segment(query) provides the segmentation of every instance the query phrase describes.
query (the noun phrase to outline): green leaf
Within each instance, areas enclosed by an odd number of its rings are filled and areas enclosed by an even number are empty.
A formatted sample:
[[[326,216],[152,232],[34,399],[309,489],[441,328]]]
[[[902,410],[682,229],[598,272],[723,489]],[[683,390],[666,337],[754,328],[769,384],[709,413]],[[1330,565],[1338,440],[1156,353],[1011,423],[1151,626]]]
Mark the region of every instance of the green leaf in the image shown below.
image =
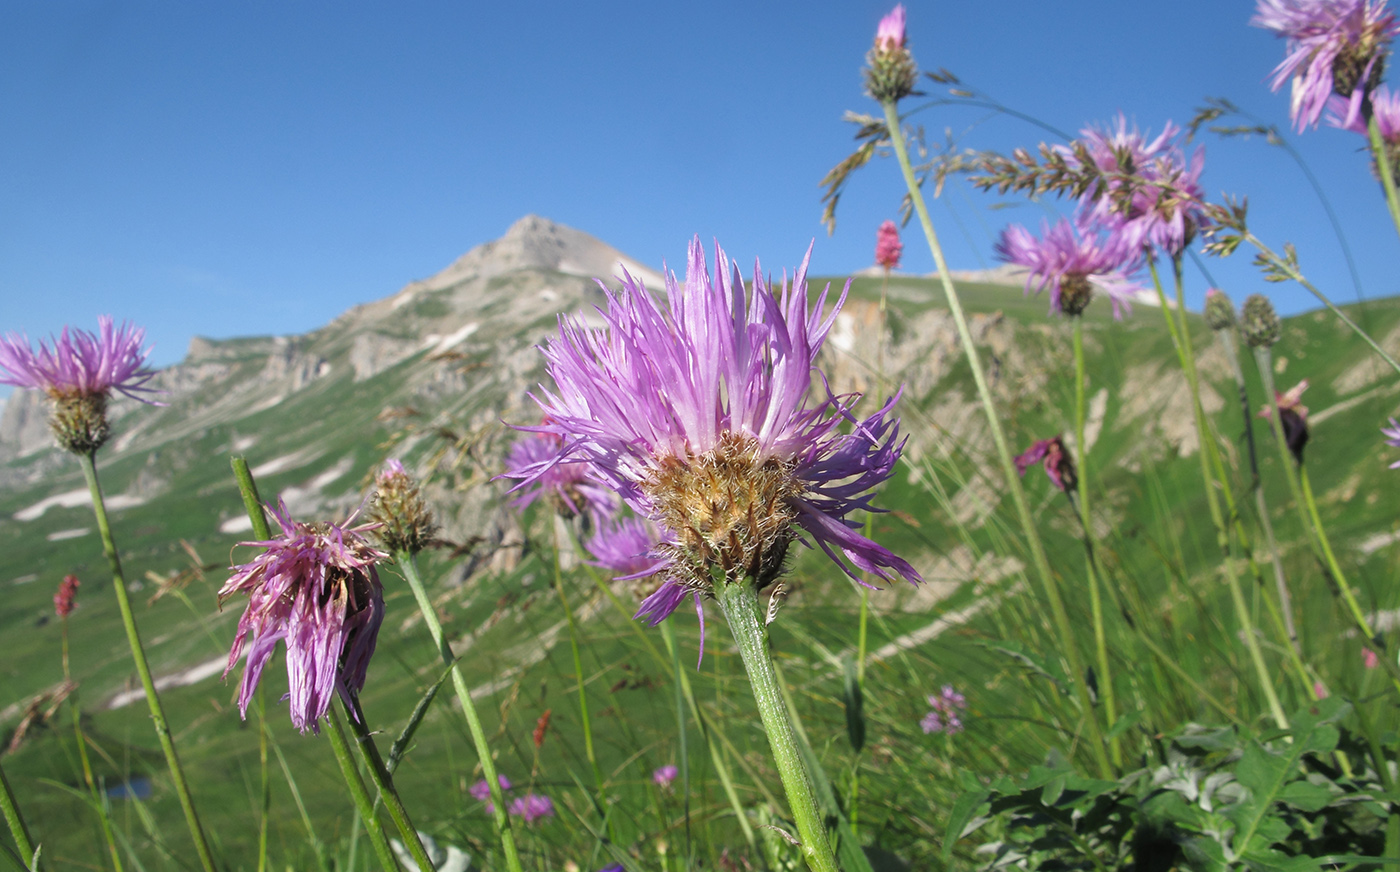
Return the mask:
[[[990,795],[990,791],[984,789],[979,791],[963,793],[957,799],[950,810],[944,838],[942,857],[944,865],[948,866],[957,841],[973,832],[977,828],[969,826]]]
[[[1279,800],[1289,805],[1307,812],[1316,812],[1326,807],[1332,801],[1332,792],[1323,786],[1300,780],[1289,783],[1279,794]]]

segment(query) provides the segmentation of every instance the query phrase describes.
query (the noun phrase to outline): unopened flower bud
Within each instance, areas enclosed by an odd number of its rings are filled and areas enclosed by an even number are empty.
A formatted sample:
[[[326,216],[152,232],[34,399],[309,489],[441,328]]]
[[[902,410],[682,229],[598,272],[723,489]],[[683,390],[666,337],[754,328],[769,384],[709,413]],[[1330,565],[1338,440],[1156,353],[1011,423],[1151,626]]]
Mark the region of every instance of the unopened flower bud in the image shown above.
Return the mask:
[[[867,56],[866,83],[867,92],[879,102],[895,102],[916,92],[914,88],[918,74],[917,67],[908,50],[905,29],[905,11],[902,4],[897,6],[880,21],[874,44]]]
[[[390,458],[376,480],[377,489],[369,511],[370,519],[380,526],[369,534],[380,542],[384,550],[390,553],[405,552],[414,554],[422,550],[433,538],[437,529],[431,512],[426,506],[417,483],[408,475],[401,462]]]
[[[1225,293],[1215,288],[1211,288],[1206,291],[1204,311],[1205,319],[1209,327],[1214,331],[1225,330],[1235,325],[1236,319],[1232,303]]]
[[[54,596],[55,613],[61,618],[67,618],[74,608],[77,590],[80,585],[79,579],[73,575],[66,575]]]
[[[76,454],[88,454],[94,452],[108,441],[111,431],[107,413],[107,394],[80,394],[52,399],[52,412],[49,425],[60,447]]]
[[[1267,297],[1259,294],[1253,294],[1246,298],[1241,311],[1240,328],[1248,345],[1252,347],[1269,347],[1276,343],[1281,335],[1281,324],[1273,306]]]

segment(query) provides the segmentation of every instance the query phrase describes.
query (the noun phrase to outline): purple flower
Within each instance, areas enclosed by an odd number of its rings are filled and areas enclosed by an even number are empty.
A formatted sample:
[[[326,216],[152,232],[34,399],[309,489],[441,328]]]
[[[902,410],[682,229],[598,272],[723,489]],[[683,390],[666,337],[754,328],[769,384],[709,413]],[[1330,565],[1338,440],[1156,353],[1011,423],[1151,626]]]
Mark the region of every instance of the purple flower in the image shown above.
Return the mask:
[[[558,512],[567,517],[586,515],[596,522],[613,514],[618,506],[618,499],[611,489],[601,481],[587,462],[563,461],[562,442],[558,437],[546,432],[539,432],[521,439],[514,444],[507,459],[504,477],[525,479],[511,491],[517,495],[512,504],[521,510],[542,497]]]
[[[1074,226],[1068,219],[1061,219],[1055,226],[1043,221],[1041,239],[1037,239],[1021,225],[1011,225],[1004,229],[994,248],[1000,259],[1029,269],[1025,290],[1039,292],[1049,287],[1051,311],[1078,316],[1087,305],[1096,286],[1110,298],[1115,318],[1121,318],[1122,310],[1131,308],[1130,300],[1140,286],[1128,279],[1126,274],[1136,269],[1140,260],[1140,248],[1126,246],[1120,236],[1103,236]]]
[[[1073,462],[1062,440],[1058,435],[1050,439],[1039,440],[1014,460],[1019,474],[1024,475],[1028,468],[1038,462],[1042,463],[1047,475],[1055,487],[1065,493],[1072,492],[1078,483]]]
[[[1385,141],[1392,144],[1400,143],[1400,92],[1392,92],[1387,85],[1381,84],[1372,96],[1372,109],[1380,134]],[[1347,101],[1334,95],[1327,104],[1328,114],[1326,120],[1330,126],[1364,135],[1368,134],[1366,122],[1361,116],[1348,114],[1349,105]]]
[[[361,535],[368,526],[348,527],[327,523],[304,524],[292,520],[281,500],[272,512],[281,527],[281,535],[271,540],[239,543],[267,549],[250,562],[236,567],[218,594],[220,602],[238,592],[248,593],[250,602],[240,620],[224,676],[236,665],[247,641],[250,647],[237,699],[243,717],[262,673],[279,640],[286,642],[291,720],[302,731],[319,731],[318,721],[328,711],[333,690],[348,700],[362,688],[384,614],[383,593],[374,562],[387,556],[369,545]]]
[[[891,220],[885,220],[879,227],[877,231],[877,242],[875,254],[876,263],[889,271],[899,267],[903,248],[898,229],[895,223]]]
[[[1299,465],[1303,462],[1303,452],[1309,438],[1307,422],[1308,408],[1301,403],[1302,393],[1309,387],[1308,379],[1303,379],[1292,388],[1283,393],[1275,392],[1276,403],[1279,409],[1281,427],[1286,445]],[[1259,413],[1259,417],[1272,418],[1272,405],[1265,405]]]
[[[878,24],[874,47],[878,50],[888,51],[904,47],[906,38],[906,12],[903,4],[898,4],[894,9],[883,17]]]
[[[547,416],[540,430],[558,435],[566,458],[586,461],[639,515],[655,523],[663,541],[655,549],[666,582],[637,611],[654,625],[669,616],[685,599],[693,599],[703,622],[702,597],[713,596],[711,570],[722,570],[725,582],[768,585],[780,574],[790,542],[804,532],[853,578],[860,569],[889,580],[898,574],[915,583],[921,579],[910,564],[859,533],[860,522],[847,516],[871,509],[869,490],[889,477],[903,447],[892,411],[896,396],[865,421],[850,413],[859,395],[809,398],[815,359],[846,296],[823,318],[826,291],[809,307],[805,282],[806,258],[791,283],[772,288],[756,267],[751,292],[723,252],[717,249],[717,276],[712,280],[698,237],[691,243],[685,284],[668,276],[666,306],[628,274],[620,294],[608,290],[602,330],[566,316],[544,352],[555,386],[536,398]]]
[[[959,713],[966,708],[966,701],[964,696],[956,691],[951,685],[944,685],[939,694],[928,696],[927,701],[932,708],[921,721],[920,725],[925,734],[944,732],[951,735],[962,731],[963,727]]]
[[[1299,133],[1311,126],[1315,127],[1333,94],[1346,100],[1341,113],[1348,128],[1359,118],[1364,129],[1364,102],[1381,81],[1389,43],[1400,30],[1394,15],[1384,9],[1384,0],[1260,0],[1251,23],[1287,39],[1287,56],[1273,71],[1272,87],[1276,92],[1285,82],[1292,81],[1290,115]]]
[[[624,579],[641,578],[655,573],[666,566],[666,558],[653,555],[653,551],[660,542],[660,535],[654,524],[644,519],[630,516],[603,522],[585,546],[593,557],[592,564],[607,570]]]
[[[667,764],[654,770],[653,777],[654,782],[664,790],[669,791],[678,774],[678,768],[674,765]]]
[[[116,329],[111,316],[99,316],[99,333],[95,335],[82,329],[64,327],[57,338],[39,342],[37,351],[33,350],[27,337],[11,333],[0,339],[0,384],[42,390],[54,399],[106,396],[115,391],[150,405],[163,405],[141,395],[158,392],[145,386],[157,374],[143,365],[151,349],[141,350],[145,330],[126,323]]]
[[[1400,448],[1400,423],[1393,417],[1389,418],[1390,428],[1382,428],[1381,432],[1386,437],[1385,442],[1392,447]],[[1396,461],[1389,466],[1393,469],[1400,468],[1400,461]]]
[[[555,816],[554,804],[549,797],[528,792],[526,795],[513,800],[509,808],[510,814],[521,817],[528,825],[542,818]]]
[[[470,795],[478,801],[486,804],[485,809],[488,814],[494,814],[495,806],[490,800],[490,786],[486,780],[482,779],[473,784],[469,790]],[[512,787],[511,783],[507,777],[502,774],[498,774],[498,783],[502,791],[509,791]]]

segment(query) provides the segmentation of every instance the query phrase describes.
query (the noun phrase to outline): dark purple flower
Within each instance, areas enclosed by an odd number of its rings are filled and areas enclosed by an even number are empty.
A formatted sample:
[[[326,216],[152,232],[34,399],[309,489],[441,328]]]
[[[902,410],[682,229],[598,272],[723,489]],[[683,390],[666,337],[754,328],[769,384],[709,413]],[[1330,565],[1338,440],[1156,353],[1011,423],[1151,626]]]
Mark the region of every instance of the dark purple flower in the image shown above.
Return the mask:
[[[469,790],[470,795],[479,802],[485,803],[485,809],[488,814],[493,814],[496,808],[490,799],[490,786],[486,780],[482,779],[473,784]],[[502,791],[509,791],[513,786],[506,776],[498,774],[498,783]]]
[[[885,220],[879,227],[877,231],[877,243],[875,253],[875,262],[889,271],[899,267],[903,248],[897,225],[891,220]]]
[[[1389,43],[1400,30],[1394,15],[1384,9],[1384,0],[1260,0],[1251,23],[1287,39],[1287,57],[1273,70],[1272,88],[1276,91],[1286,82],[1292,81],[1290,115],[1299,133],[1311,126],[1315,127],[1333,94],[1347,101],[1340,113],[1348,126],[1365,115],[1364,103],[1382,79]]]
[[[1389,418],[1390,428],[1382,428],[1381,432],[1386,437],[1385,441],[1389,446],[1400,448],[1400,423],[1393,417]],[[1400,468],[1400,460],[1389,465],[1391,469]]]
[[[555,816],[554,804],[549,797],[531,792],[512,801],[509,810],[510,814],[521,817],[528,824],[532,823],[539,819]]]
[[[1024,475],[1028,468],[1038,462],[1042,463],[1047,475],[1055,487],[1065,493],[1071,493],[1077,485],[1077,479],[1073,462],[1060,436],[1038,441],[1014,460],[1019,474]]]
[[[1051,312],[1079,315],[1087,305],[1095,287],[1101,290],[1110,298],[1115,318],[1121,318],[1122,310],[1130,310],[1130,300],[1140,286],[1128,279],[1126,275],[1136,269],[1140,261],[1140,248],[1126,246],[1119,237],[1093,233],[1082,227],[1077,228],[1065,218],[1053,226],[1046,222],[1042,224],[1042,239],[1037,239],[1021,225],[1011,225],[1004,229],[994,248],[1000,259],[1027,268],[1026,292],[1050,289]]]
[[[384,615],[383,592],[374,562],[388,556],[370,546],[362,535],[369,526],[348,527],[327,523],[305,524],[292,520],[281,500],[272,512],[281,527],[281,535],[271,540],[239,543],[267,549],[250,562],[236,567],[218,594],[220,602],[236,593],[248,593],[250,602],[240,620],[224,676],[236,665],[247,641],[250,647],[238,696],[240,712],[246,719],[246,710],[264,668],[280,640],[286,643],[291,720],[302,731],[319,731],[318,721],[328,710],[334,690],[347,700],[362,689]]]
[[[670,790],[674,781],[678,775],[678,768],[674,765],[667,764],[654,770],[653,777],[654,782],[664,790]]]
[[[717,277],[712,279],[698,238],[691,243],[685,285],[668,274],[665,306],[628,274],[619,294],[605,288],[604,329],[592,329],[567,316],[544,352],[555,386],[536,397],[547,416],[540,430],[558,435],[568,460],[586,461],[639,515],[655,523],[663,540],[656,549],[666,581],[637,612],[654,624],[668,617],[685,599],[693,599],[703,618],[702,596],[712,596],[712,570],[722,570],[725,582],[765,585],[777,579],[791,541],[804,532],[854,579],[860,569],[886,579],[921,580],[910,564],[859,533],[860,522],[848,516],[871,509],[869,490],[889,477],[903,447],[891,412],[897,396],[864,421],[851,414],[859,395],[810,398],[814,360],[846,295],[823,317],[827,292],[808,305],[805,258],[791,285],[769,286],[757,269],[750,292],[723,252],[717,249]]]
[[[618,507],[619,501],[612,489],[602,482],[588,463],[562,460],[562,441],[546,431],[524,436],[513,445],[506,462],[505,477],[525,480],[511,490],[516,496],[512,504],[521,510],[542,497],[559,513],[567,517],[586,515],[595,522],[612,515]]]
[[[64,577],[54,597],[54,603],[56,614],[61,618],[67,618],[74,609],[76,593],[80,585],[79,579],[71,574]]]
[[[1276,402],[1279,408],[1281,428],[1283,432],[1285,443],[1298,464],[1302,464],[1304,450],[1309,438],[1307,423],[1308,408],[1301,403],[1301,396],[1310,383],[1304,378],[1287,392],[1281,393],[1275,392]],[[1272,405],[1265,405],[1259,413],[1259,417],[1272,418]]]
[[[115,391],[150,405],[163,405],[141,395],[158,392],[145,386],[157,374],[143,365],[150,352],[141,348],[145,331],[127,323],[116,329],[111,316],[99,316],[99,334],[65,326],[57,338],[39,342],[37,351],[33,350],[27,337],[11,333],[0,339],[0,383],[41,390],[54,399],[106,396]]]

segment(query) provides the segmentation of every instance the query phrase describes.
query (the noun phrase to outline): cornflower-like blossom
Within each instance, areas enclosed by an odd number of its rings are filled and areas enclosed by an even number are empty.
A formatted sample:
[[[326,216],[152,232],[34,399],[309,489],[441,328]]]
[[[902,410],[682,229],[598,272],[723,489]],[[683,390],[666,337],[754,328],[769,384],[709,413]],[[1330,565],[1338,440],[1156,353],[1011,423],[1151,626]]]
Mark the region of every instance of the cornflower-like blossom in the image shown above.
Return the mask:
[[[950,685],[944,685],[940,693],[926,697],[931,709],[920,722],[921,727],[926,734],[941,732],[951,735],[963,731],[963,725],[960,719],[960,712],[966,709],[966,698]]]
[[[640,579],[652,575],[666,565],[665,559],[654,556],[652,552],[661,542],[660,534],[655,525],[645,519],[629,516],[611,520],[600,524],[595,534],[587,541],[586,546],[593,558],[592,564],[613,573],[622,580]]]
[[[1067,494],[1073,492],[1077,484],[1077,478],[1073,462],[1065,445],[1059,435],[1050,439],[1040,440],[1014,459],[1019,474],[1024,475],[1027,469],[1036,463],[1041,462],[1047,475],[1054,486]]]
[[[432,542],[437,530],[432,514],[422,497],[420,487],[408,474],[400,460],[388,459],[375,481],[376,488],[369,509],[369,518],[376,526],[371,535],[390,554],[401,552],[416,554]]]
[[[521,817],[527,824],[531,824],[540,819],[555,816],[555,809],[552,801],[549,797],[531,792],[512,801],[509,810],[510,814]]]
[[[891,220],[885,220],[878,229],[875,256],[876,263],[888,271],[899,268],[903,247],[897,225]]]
[[[59,618],[66,619],[74,609],[77,591],[80,585],[79,579],[75,576],[70,574],[65,576],[54,596],[54,605],[56,614]]]
[[[1044,221],[1042,227],[1042,238],[1038,239],[1021,225],[1011,225],[1004,229],[994,248],[999,259],[1027,268],[1026,292],[1050,290],[1050,311],[1074,316],[1080,315],[1088,304],[1096,286],[1109,297],[1115,318],[1121,318],[1123,309],[1130,310],[1130,298],[1141,287],[1127,277],[1140,263],[1140,248],[1126,246],[1122,238],[1112,235],[1105,237],[1062,218],[1054,227]]]
[[[867,93],[879,102],[894,102],[916,93],[914,87],[918,74],[917,67],[909,53],[906,34],[906,14],[903,5],[899,4],[879,21],[873,46],[867,54],[867,67],[865,71]]]
[[[585,516],[596,523],[616,512],[619,502],[615,493],[602,481],[587,462],[563,460],[563,440],[545,430],[521,439],[513,445],[506,461],[505,477],[525,480],[511,491],[517,494],[512,504],[521,511],[538,499],[544,499],[558,513],[566,517]]]
[[[244,716],[262,672],[279,641],[286,642],[291,720],[302,731],[319,731],[319,721],[327,712],[334,691],[348,701],[362,689],[384,615],[383,591],[374,562],[388,556],[372,547],[362,536],[371,526],[346,527],[328,523],[307,524],[294,521],[281,500],[272,512],[282,529],[279,538],[239,543],[267,549],[248,563],[236,566],[218,594],[220,603],[235,593],[247,593],[250,601],[240,621],[224,675],[233,670],[247,642],[249,650],[238,696],[239,712]]]
[[[11,332],[0,339],[0,384],[45,391],[54,406],[50,425],[61,446],[76,453],[88,453],[100,448],[111,434],[105,409],[113,391],[151,405],[164,405],[144,395],[159,392],[146,386],[157,373],[143,365],[151,350],[141,348],[145,331],[125,322],[118,329],[110,316],[100,316],[98,334],[65,326],[58,337],[39,341],[37,352],[26,337]]]
[[[469,790],[470,795],[479,802],[485,803],[485,811],[489,814],[493,814],[496,808],[490,797],[490,786],[486,780],[482,779],[473,784]],[[506,776],[498,774],[498,783],[502,791],[509,791],[513,786]]]
[[[1389,419],[1390,427],[1381,429],[1382,434],[1386,437],[1384,442],[1392,447],[1400,448],[1400,423],[1393,417]],[[1391,469],[1400,468],[1400,460],[1389,465]]]
[[[1272,88],[1276,91],[1286,82],[1292,81],[1290,115],[1298,132],[1315,125],[1334,94],[1346,100],[1341,112],[1348,125],[1359,119],[1364,128],[1367,100],[1382,80],[1389,43],[1400,30],[1394,15],[1385,9],[1385,0],[1260,0],[1251,23],[1287,39],[1287,57],[1273,70]]]
[[[667,764],[656,769],[653,774],[653,779],[656,784],[664,790],[669,791],[672,787],[674,781],[678,775],[678,768],[674,765]]]
[[[1198,146],[1189,156],[1178,140],[1182,130],[1169,120],[1155,140],[1129,126],[1121,113],[1112,127],[1093,127],[1082,130],[1077,146],[1058,148],[1073,167],[1081,161],[1076,152],[1087,153],[1103,183],[1092,186],[1081,196],[1080,207],[1085,224],[1106,230],[1131,252],[1150,247],[1175,258],[1187,247],[1206,218],[1204,192],[1199,180],[1204,167],[1204,149]]]
[[[850,513],[871,510],[869,490],[889,477],[903,447],[892,412],[896,396],[865,421],[850,414],[858,394],[809,400],[814,361],[846,296],[823,318],[827,291],[808,307],[805,258],[793,280],[774,289],[757,270],[750,293],[724,253],[717,248],[717,276],[712,279],[698,238],[691,242],[685,285],[668,273],[665,307],[628,274],[619,293],[606,289],[605,328],[593,330],[566,316],[544,352],[555,387],[536,398],[547,415],[545,426],[567,445],[568,457],[587,461],[639,515],[656,524],[661,542],[652,550],[665,583],[643,602],[637,616],[659,624],[687,599],[693,599],[703,625],[703,597],[714,597],[716,584],[750,583],[760,588],[778,579],[791,541],[802,531],[855,580],[860,569],[885,579],[922,580],[910,564],[861,534]]]
[[[1391,167],[1393,177],[1400,178],[1400,92],[1393,92],[1383,83],[1376,89],[1371,99],[1372,112],[1386,151],[1386,157]],[[1367,122],[1362,116],[1349,114],[1350,103],[1334,95],[1328,102],[1328,122],[1331,126],[1368,136]],[[1380,179],[1380,169],[1373,155],[1371,163],[1374,174]]]
[[[1286,445],[1298,464],[1303,464],[1303,452],[1309,438],[1307,423],[1308,408],[1301,403],[1301,396],[1310,384],[1304,379],[1284,393],[1274,392],[1280,415],[1280,422]],[[1272,418],[1272,405],[1265,405],[1258,414],[1261,418]]]

